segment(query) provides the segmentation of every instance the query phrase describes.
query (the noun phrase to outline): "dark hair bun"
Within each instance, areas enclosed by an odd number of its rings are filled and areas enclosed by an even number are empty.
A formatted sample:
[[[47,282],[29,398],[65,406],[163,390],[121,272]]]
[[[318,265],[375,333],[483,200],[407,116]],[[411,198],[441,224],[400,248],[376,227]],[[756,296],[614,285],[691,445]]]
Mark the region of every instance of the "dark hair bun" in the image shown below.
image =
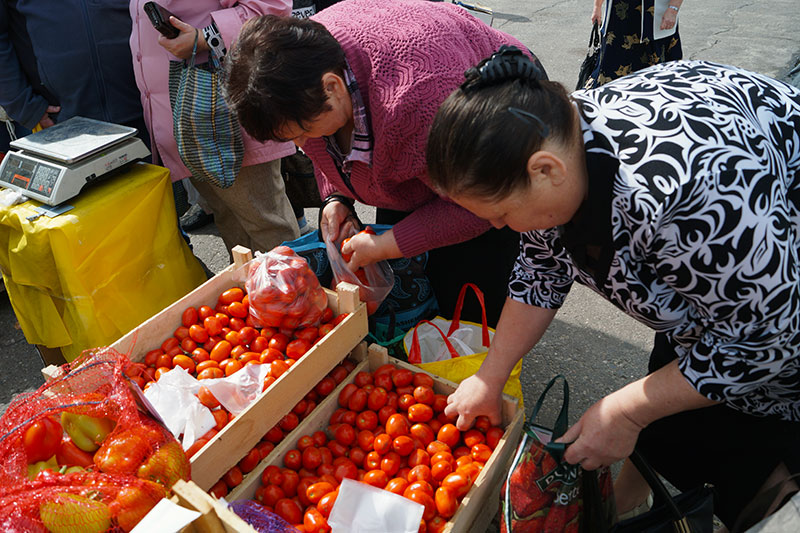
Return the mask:
[[[516,47],[504,44],[500,49],[489,57],[483,60],[476,66],[469,69],[465,72],[466,81],[460,86],[463,91],[476,90],[509,80],[519,79],[528,82],[536,82],[544,77],[542,71],[536,66],[532,60]]]

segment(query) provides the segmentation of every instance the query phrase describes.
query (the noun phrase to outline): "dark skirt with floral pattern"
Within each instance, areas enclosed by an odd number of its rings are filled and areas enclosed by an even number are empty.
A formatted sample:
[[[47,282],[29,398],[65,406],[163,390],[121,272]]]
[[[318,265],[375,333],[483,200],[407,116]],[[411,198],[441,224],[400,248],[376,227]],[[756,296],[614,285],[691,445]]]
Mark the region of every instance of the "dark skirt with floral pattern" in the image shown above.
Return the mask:
[[[586,88],[598,87],[610,81],[644,68],[669,61],[682,59],[682,51],[678,27],[673,35],[657,40],[641,39],[642,3],[635,0],[605,0],[611,2],[610,9],[606,9],[606,17],[602,39],[602,47],[597,67],[587,82]]]

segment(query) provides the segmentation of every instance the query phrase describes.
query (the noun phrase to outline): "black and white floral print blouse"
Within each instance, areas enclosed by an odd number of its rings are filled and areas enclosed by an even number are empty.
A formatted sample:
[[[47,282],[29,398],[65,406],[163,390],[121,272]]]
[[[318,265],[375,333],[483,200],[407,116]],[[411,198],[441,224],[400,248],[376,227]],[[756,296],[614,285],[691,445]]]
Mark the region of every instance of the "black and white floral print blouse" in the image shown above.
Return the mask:
[[[770,78],[744,70],[700,61],[680,61],[654,66],[590,91],[579,91],[571,95],[581,117],[589,180],[588,198],[570,222],[562,227],[522,234],[520,254],[508,284],[512,299],[549,309],[560,307],[574,280],[589,286],[633,318],[668,336],[679,355],[679,368],[685,377],[702,395],[754,415],[775,415],[788,420],[800,420],[800,112],[800,90]]]

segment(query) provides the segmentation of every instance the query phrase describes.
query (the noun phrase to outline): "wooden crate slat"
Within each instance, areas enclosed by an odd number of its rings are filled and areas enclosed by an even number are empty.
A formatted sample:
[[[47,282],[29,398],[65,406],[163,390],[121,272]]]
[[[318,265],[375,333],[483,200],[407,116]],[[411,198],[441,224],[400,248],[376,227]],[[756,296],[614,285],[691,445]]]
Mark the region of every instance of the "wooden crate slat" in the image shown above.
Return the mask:
[[[188,526],[184,528],[183,533],[194,531],[198,533],[256,533],[255,529],[238,516],[223,503],[199,488],[194,482],[179,480],[173,487],[174,497],[181,506],[201,513],[201,516],[196,519]]]

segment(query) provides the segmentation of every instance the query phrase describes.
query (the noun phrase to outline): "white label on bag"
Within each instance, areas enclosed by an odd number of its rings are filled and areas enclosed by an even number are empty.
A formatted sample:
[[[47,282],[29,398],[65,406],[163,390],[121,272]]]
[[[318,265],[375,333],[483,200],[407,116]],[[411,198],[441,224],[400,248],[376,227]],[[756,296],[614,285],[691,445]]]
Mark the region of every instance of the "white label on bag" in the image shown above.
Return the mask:
[[[294,9],[292,10],[291,15],[293,18],[300,19],[305,19],[310,17],[316,13],[315,6],[311,6]]]

